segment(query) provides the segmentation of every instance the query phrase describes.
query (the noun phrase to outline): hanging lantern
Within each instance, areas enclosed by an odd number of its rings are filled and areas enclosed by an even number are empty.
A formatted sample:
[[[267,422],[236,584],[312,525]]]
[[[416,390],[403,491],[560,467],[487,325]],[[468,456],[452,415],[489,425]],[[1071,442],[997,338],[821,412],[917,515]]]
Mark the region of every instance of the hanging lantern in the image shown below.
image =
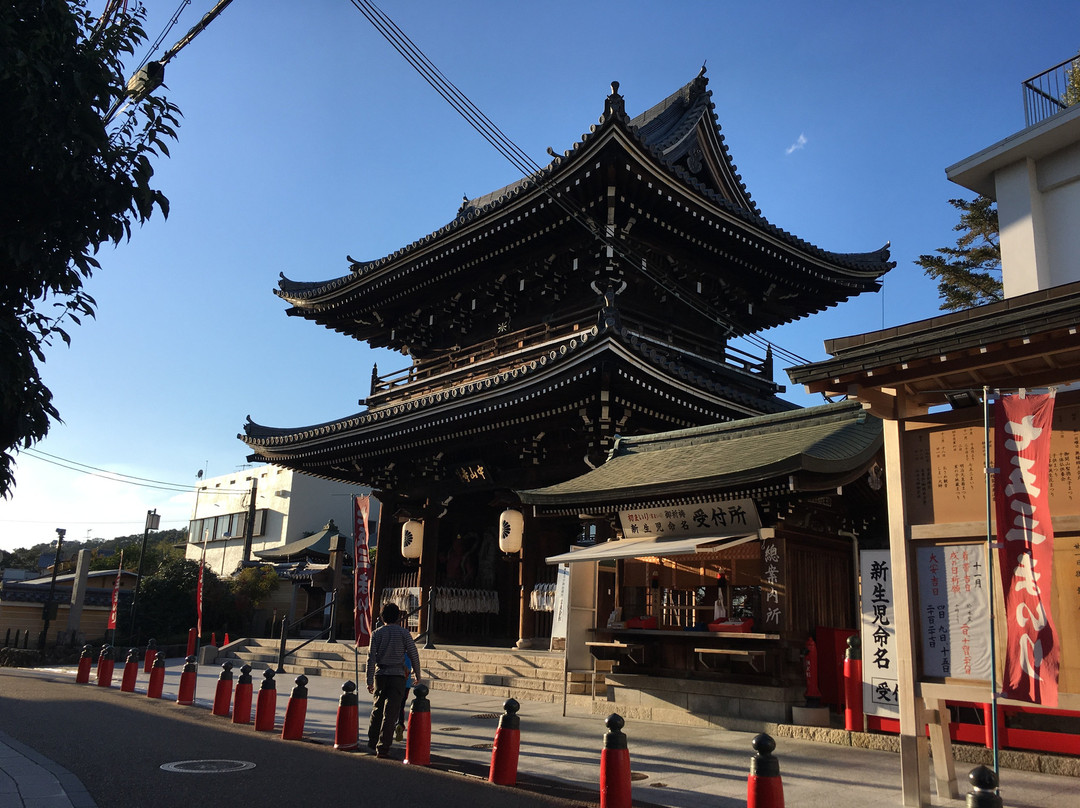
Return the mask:
[[[404,523],[402,527],[402,543],[401,550],[403,558],[412,560],[420,558],[422,554],[423,536],[423,523],[415,520],[409,520]]]
[[[523,532],[523,516],[520,511],[507,509],[500,516],[499,545],[502,552],[511,554],[521,551]]]

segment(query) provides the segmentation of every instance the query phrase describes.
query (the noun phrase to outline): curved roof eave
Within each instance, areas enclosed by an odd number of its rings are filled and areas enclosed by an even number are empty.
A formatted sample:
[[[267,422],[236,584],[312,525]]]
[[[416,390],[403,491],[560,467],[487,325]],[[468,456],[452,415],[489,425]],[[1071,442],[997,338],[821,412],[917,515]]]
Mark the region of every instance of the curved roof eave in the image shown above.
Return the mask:
[[[483,196],[465,202],[454,219],[439,229],[381,258],[363,261],[350,258],[352,272],[325,282],[303,282],[290,280],[282,274],[275,294],[298,309],[309,309],[315,299],[337,294],[347,287],[366,282],[368,274],[390,269],[392,264],[405,260],[417,251],[480,219],[493,215],[524,194],[534,192],[543,181],[564,170],[573,170],[573,162],[607,129],[618,129],[630,138],[630,142],[653,160],[673,177],[745,223],[760,228],[788,245],[838,269],[852,270],[869,280],[876,279],[896,265],[889,261],[890,243],[872,252],[841,253],[824,250],[771,223],[761,215],[743,184],[738,182],[749,208],[733,203],[679,166],[668,162],[661,148],[649,141],[632,122],[640,119],[693,86],[692,82],[639,117],[631,120],[623,110],[623,101],[615,81],[612,93],[606,100],[604,113],[596,124],[560,156],[549,150],[553,160],[533,174]],[[730,169],[734,178],[741,181],[723,138],[712,102],[708,100],[709,126],[721,151],[716,156]],[[694,126],[702,116],[694,117]]]
[[[393,422],[395,418],[417,414],[424,410],[465,403],[476,397],[493,394],[506,387],[523,383],[530,376],[559,371],[562,365],[599,350],[614,350],[617,354],[639,360],[676,387],[693,389],[706,398],[712,397],[730,409],[763,409],[773,402],[778,410],[796,406],[777,398],[753,397],[738,387],[709,379],[670,360],[658,359],[650,349],[618,327],[598,326],[568,338],[565,351],[560,347],[541,357],[525,361],[519,366],[502,370],[484,378],[467,380],[448,388],[422,394],[407,402],[398,402],[319,424],[293,428],[270,427],[257,424],[248,416],[242,433],[236,437],[253,449],[275,454],[290,451],[291,447],[314,440],[330,439],[357,429],[380,426]]]

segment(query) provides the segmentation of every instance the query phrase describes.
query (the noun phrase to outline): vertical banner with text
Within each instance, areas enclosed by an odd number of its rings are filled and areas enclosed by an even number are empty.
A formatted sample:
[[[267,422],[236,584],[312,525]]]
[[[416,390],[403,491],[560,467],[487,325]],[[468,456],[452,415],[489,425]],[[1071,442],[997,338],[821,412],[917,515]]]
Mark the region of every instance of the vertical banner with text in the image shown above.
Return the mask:
[[[1050,613],[1054,535],[1049,504],[1049,463],[1054,396],[1049,395],[1005,396],[999,398],[994,408],[995,478],[995,505],[998,554],[1007,625],[1007,638],[1001,693],[1007,697],[1052,707],[1058,704],[1059,639]]]
[[[865,550],[860,553],[861,597],[861,642],[863,662],[863,710],[868,715],[897,719],[899,712],[896,636],[890,554],[888,550]]]
[[[117,626],[117,620],[119,593],[123,568],[123,549],[120,554],[119,568],[114,583],[112,593],[111,607],[107,625],[107,629],[115,630]]]
[[[370,564],[368,526],[370,507],[369,496],[357,496],[354,500],[354,626],[356,645],[364,648],[369,645],[371,632]]]

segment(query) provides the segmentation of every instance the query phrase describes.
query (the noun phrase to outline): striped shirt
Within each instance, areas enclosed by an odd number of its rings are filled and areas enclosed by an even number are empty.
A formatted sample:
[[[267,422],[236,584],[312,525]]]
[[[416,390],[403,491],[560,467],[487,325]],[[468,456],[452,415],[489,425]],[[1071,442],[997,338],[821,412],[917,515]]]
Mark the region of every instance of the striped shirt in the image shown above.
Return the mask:
[[[411,663],[413,671],[419,676],[420,662],[416,646],[410,632],[402,626],[395,624],[389,624],[378,628],[371,637],[366,673],[368,686],[374,686],[374,676],[408,676],[408,671],[405,664],[406,656]]]

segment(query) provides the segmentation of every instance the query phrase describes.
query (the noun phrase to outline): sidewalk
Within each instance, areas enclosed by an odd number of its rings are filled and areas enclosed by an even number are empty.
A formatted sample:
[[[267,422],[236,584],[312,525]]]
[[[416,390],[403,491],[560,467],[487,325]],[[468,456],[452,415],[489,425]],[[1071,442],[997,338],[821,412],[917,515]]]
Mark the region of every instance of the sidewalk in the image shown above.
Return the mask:
[[[96,803],[78,780],[71,773],[4,733],[0,732],[0,807],[7,808],[96,808]]]
[[[714,728],[697,728],[628,720],[624,729],[629,744],[634,805],[674,808],[730,808],[746,805],[747,781],[754,734]],[[775,754],[779,762],[787,806],[828,806],[832,808],[890,808],[901,804],[899,758],[893,753],[777,737]],[[563,718],[561,705],[521,701],[519,787],[579,801],[598,802],[600,754],[606,730],[603,719],[572,708]],[[503,708],[501,699],[436,690],[431,692],[432,767],[486,779],[495,731]],[[1001,775],[1001,794],[1006,808],[1080,808],[1080,782],[1073,778],[1003,768]],[[332,746],[342,679],[313,677],[309,679],[305,739]],[[213,665],[200,667],[194,709],[210,710],[221,668]],[[13,776],[6,763],[19,755],[49,772],[48,762],[31,751],[7,744],[0,738],[0,767],[21,784],[21,768]],[[165,676],[164,699],[175,700],[183,660],[169,660]],[[971,766],[957,763],[961,799],[931,798],[934,806],[961,806],[970,788],[966,777]],[[57,776],[71,802],[37,803],[24,800],[24,806],[66,805],[93,808],[88,794],[68,791],[70,783]],[[279,730],[295,677],[284,674],[278,682],[277,723]],[[368,696],[361,682],[360,744],[365,749]],[[253,670],[253,712],[263,672]],[[118,699],[127,697],[118,691],[122,666],[118,664],[113,688]],[[140,673],[136,691],[145,694],[147,677]],[[0,805],[9,795],[0,781]],[[74,680],[75,668],[62,670]]]

